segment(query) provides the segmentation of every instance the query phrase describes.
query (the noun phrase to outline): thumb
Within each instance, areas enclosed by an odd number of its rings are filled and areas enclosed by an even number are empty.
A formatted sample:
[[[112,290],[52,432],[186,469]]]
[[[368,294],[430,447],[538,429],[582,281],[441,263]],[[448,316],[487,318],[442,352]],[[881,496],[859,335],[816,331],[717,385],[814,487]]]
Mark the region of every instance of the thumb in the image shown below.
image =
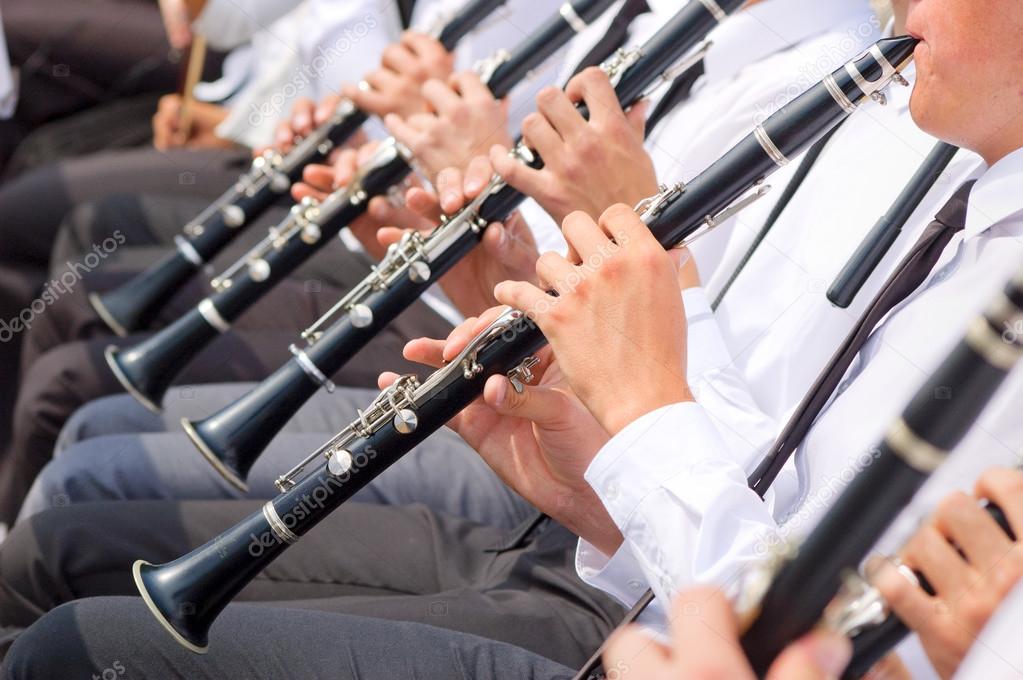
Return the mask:
[[[555,425],[565,411],[563,403],[564,395],[548,387],[536,387],[522,384],[522,392],[516,390],[509,379],[504,376],[493,376],[486,384],[484,392],[484,401],[500,415],[516,417],[531,421],[541,427]]]
[[[642,136],[645,132],[646,119],[650,106],[650,100],[644,99],[631,106],[626,114],[626,118],[629,124],[636,133]]]
[[[846,637],[832,633],[818,631],[811,634],[788,646],[772,665],[767,675],[767,680],[824,680],[839,677],[845,669],[851,657],[852,649],[851,643]]]
[[[524,238],[517,230],[510,229],[507,225],[500,223],[493,223],[484,231],[483,244],[485,252],[496,262],[502,263],[507,278],[522,278],[531,279],[535,271],[535,265],[539,255],[536,248],[531,239]]]

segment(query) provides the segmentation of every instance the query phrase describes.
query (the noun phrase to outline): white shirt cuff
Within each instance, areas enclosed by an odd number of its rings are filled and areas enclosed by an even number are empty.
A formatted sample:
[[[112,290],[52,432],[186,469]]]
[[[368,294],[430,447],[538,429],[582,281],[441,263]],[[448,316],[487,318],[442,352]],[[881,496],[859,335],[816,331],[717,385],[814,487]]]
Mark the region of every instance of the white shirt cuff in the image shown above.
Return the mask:
[[[619,528],[624,530],[635,511],[647,495],[661,488],[666,479],[673,478],[701,463],[721,455],[720,436],[710,420],[699,405],[693,402],[670,404],[646,414],[631,423],[610,440],[597,454],[584,474],[586,480],[594,490]],[[648,439],[649,433],[667,429],[685,433],[685,454],[665,450]]]
[[[682,292],[683,302],[688,326],[687,337],[687,376],[690,383],[695,383],[703,375],[731,364],[732,360],[708,300],[707,293],[703,287],[686,289]]]
[[[632,607],[648,588],[646,578],[640,566],[629,549],[627,541],[623,543],[612,557],[605,556],[601,551],[584,539],[579,539],[576,552],[576,571],[584,582],[613,596],[627,607]]]

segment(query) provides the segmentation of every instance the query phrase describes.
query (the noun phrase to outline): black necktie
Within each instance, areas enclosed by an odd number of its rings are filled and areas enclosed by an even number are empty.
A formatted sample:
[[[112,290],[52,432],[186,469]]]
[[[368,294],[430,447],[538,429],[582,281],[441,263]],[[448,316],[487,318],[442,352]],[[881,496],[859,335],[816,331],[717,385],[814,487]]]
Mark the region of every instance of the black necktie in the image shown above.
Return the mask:
[[[591,66],[597,66],[607,59],[617,49],[623,45],[628,37],[630,25],[636,17],[651,10],[646,0],[626,0],[619,12],[612,21],[607,32],[581,61],[573,72],[573,76]]]
[[[648,118],[646,125],[646,134],[649,135],[663,118],[682,102],[688,99],[696,83],[705,73],[705,62],[701,60],[675,78],[671,85]]]
[[[403,29],[409,29],[411,25],[414,8],[416,0],[397,0],[397,3],[401,22]]]
[[[751,477],[752,488],[762,495],[803,439],[840,382],[857,354],[866,342],[874,328],[890,311],[904,300],[925,281],[953,236],[965,227],[968,198],[975,182],[971,181],[964,184],[937,214],[908,255],[902,261],[869,306],[802,401],[769,453]]]

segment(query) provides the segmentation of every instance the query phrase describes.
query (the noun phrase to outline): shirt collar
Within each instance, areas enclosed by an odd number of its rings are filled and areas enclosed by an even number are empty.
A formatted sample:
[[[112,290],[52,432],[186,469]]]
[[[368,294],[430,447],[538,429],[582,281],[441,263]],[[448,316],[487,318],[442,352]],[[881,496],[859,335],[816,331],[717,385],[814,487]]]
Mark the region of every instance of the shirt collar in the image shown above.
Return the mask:
[[[840,29],[852,30],[851,38],[863,43],[865,37],[857,34],[861,25],[869,38],[877,36],[879,28],[876,17],[865,0],[768,0],[736,13],[712,32],[709,37],[713,44],[705,59],[706,77],[712,81],[723,81],[732,77],[746,66],[774,53],[791,48],[812,37]],[[811,64],[828,55],[807,54]]]
[[[1020,188],[1023,184],[1023,147],[998,161],[981,175],[972,191],[969,199],[964,237],[968,239],[981,234],[993,226],[1023,212],[1023,201],[1020,197]]]

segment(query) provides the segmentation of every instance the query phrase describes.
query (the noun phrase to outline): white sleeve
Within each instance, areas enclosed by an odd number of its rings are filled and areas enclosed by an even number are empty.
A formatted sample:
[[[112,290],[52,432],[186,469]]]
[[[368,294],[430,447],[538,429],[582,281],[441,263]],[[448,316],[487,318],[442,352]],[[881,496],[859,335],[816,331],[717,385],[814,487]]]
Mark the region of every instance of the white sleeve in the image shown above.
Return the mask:
[[[1012,590],[980,633],[954,677],[954,680],[987,680],[993,678],[1015,678],[1023,674],[1023,647],[1019,643],[1019,623],[1023,618],[1023,584],[1019,584]]]
[[[762,411],[756,402],[743,374],[735,366],[703,288],[692,288],[683,291],[683,300],[687,321],[687,379],[693,395],[722,438],[724,447],[747,472],[751,472],[772,445],[779,429],[779,423]]]
[[[242,2],[235,0],[208,0],[200,14],[193,23],[193,30],[206,38],[210,46],[219,50],[226,51],[249,41],[258,32],[266,29],[276,21],[302,4],[302,0],[249,0]]]
[[[663,601],[697,583],[716,583],[733,596],[743,568],[762,561],[776,528],[768,506],[748,486],[742,465],[731,457],[715,425],[699,404],[681,402],[650,413],[630,424],[600,451],[584,475],[624,536],[624,544],[610,560],[583,540],[577,550],[578,575],[585,581],[631,604],[647,586]]]
[[[5,39],[2,17],[0,15],[0,119],[9,119],[14,113],[17,102],[17,91],[14,81],[14,73],[11,67]]]

